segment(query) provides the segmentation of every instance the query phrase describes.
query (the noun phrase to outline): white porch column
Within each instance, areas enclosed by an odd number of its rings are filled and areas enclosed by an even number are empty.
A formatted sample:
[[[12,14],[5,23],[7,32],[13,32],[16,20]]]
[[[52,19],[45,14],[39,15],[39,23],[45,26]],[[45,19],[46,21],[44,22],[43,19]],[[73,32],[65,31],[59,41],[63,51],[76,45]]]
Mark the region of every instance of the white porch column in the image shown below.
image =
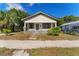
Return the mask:
[[[51,28],[53,28],[53,23],[51,23]]]
[[[39,23],[39,31],[42,31],[42,23]]]
[[[24,21],[24,29],[23,27],[24,30],[24,34],[26,31],[26,23]]]
[[[27,30],[29,30],[29,23],[27,23]]]
[[[42,29],[42,23],[39,24],[39,29]]]
[[[57,23],[55,23],[55,27],[57,27]]]
[[[36,23],[34,23],[34,28],[36,32]]]

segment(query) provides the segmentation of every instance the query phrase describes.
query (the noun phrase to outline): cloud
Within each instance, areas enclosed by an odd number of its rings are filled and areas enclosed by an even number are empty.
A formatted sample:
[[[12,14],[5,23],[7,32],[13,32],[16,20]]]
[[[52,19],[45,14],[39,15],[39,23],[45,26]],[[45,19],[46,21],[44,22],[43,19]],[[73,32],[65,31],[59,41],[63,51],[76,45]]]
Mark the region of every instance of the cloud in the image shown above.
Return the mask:
[[[29,6],[33,6],[35,4],[33,3],[29,3]]]
[[[24,10],[22,6],[20,4],[14,3],[7,3],[7,6],[9,6],[5,8],[8,10],[13,9],[14,8],[20,10]]]

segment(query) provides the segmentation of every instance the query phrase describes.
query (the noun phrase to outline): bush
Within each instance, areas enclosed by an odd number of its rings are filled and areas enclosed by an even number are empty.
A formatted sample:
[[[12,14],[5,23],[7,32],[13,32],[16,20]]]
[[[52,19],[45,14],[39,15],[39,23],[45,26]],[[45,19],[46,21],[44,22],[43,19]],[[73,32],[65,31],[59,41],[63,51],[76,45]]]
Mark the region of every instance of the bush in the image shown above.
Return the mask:
[[[51,35],[58,36],[61,30],[59,27],[54,27],[56,28],[51,28],[48,30],[48,34]]]
[[[9,29],[3,29],[3,31],[7,36],[10,32],[11,34],[11,30]]]

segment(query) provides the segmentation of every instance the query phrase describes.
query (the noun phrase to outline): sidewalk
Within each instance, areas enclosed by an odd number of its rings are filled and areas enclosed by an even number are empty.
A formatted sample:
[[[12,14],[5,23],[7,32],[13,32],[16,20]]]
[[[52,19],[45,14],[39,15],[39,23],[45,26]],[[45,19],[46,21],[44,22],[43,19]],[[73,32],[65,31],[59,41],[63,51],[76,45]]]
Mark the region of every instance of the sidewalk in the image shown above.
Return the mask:
[[[0,47],[4,47],[12,49],[12,48],[15,49],[27,49],[38,48],[51,47],[79,47],[79,40],[70,40],[72,41],[66,40],[48,40],[44,41],[38,40],[22,40],[24,41],[18,40],[0,40]]]

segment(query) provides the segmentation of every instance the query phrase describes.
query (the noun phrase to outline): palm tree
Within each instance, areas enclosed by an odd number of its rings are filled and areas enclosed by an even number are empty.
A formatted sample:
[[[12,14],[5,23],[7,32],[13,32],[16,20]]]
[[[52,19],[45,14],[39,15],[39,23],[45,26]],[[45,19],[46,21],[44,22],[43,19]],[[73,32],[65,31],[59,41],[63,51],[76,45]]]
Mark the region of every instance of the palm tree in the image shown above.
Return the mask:
[[[24,12],[24,11],[13,9],[12,9],[8,11],[6,15],[6,18],[5,18],[7,21],[7,27],[11,28],[12,29],[14,30],[12,31],[21,31],[23,28],[23,21],[21,21],[21,19],[27,17],[28,15],[29,14]]]

